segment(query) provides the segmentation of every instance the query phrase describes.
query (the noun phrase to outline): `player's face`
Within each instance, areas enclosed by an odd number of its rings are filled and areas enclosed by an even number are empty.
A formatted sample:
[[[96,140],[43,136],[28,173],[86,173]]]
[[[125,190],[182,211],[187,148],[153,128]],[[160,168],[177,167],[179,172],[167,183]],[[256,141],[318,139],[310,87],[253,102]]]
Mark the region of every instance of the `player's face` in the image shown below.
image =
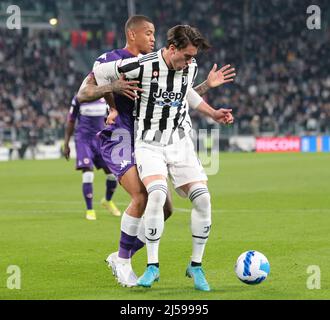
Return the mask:
[[[135,35],[135,43],[138,48],[140,52],[144,54],[152,52],[154,50],[155,38],[154,33],[155,35],[155,28],[153,24],[146,21],[143,21],[136,27],[134,31]]]
[[[190,43],[186,48],[182,49],[178,49],[173,46],[170,46],[171,54],[172,52],[171,58],[171,62],[173,69],[178,71],[186,68],[191,62],[193,57],[197,56],[198,49]]]

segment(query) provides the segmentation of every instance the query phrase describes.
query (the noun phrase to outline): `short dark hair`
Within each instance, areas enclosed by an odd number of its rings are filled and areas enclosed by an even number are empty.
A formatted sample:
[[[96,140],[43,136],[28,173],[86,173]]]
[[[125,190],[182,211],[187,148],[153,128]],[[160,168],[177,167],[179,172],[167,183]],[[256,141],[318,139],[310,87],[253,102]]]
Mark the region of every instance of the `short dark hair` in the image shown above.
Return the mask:
[[[178,50],[186,48],[190,44],[191,44],[199,49],[204,50],[211,48],[210,44],[208,42],[202,35],[198,29],[187,25],[177,25],[168,30],[167,35],[167,49],[172,43]]]
[[[125,25],[125,30],[126,34],[128,30],[129,29],[136,27],[134,26],[144,21],[148,22],[153,24],[152,20],[148,17],[143,15],[132,15],[127,21]]]

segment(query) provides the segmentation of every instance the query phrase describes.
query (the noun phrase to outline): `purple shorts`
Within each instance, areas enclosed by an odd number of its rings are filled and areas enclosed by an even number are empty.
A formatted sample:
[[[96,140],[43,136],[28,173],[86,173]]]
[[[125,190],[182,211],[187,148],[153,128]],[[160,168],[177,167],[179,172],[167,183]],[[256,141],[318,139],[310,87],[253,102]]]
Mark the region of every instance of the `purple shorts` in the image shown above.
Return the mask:
[[[93,170],[94,166],[98,169],[102,168],[109,171],[105,163],[102,158],[99,147],[99,140],[96,136],[93,139],[84,141],[85,140],[75,140],[76,152],[77,155],[76,160],[76,169],[79,170],[84,169],[88,169]]]
[[[134,151],[133,138],[129,131],[122,129],[118,129],[113,131],[103,131],[99,136],[99,142],[101,155],[109,170],[115,175],[118,180],[132,167],[136,164],[134,155]]]

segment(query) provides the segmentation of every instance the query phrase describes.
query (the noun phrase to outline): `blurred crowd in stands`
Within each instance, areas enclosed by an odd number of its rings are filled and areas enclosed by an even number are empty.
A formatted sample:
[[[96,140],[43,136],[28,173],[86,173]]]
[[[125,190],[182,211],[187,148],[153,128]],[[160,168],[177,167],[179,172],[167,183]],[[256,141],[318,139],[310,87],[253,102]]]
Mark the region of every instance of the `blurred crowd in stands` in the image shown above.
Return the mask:
[[[158,43],[164,43],[167,27],[177,24],[190,24],[199,27],[209,40],[213,48],[207,53],[201,54],[198,60],[200,68],[199,80],[203,80],[214,63],[221,65],[229,63],[234,64],[238,72],[235,83],[209,92],[207,99],[214,106],[227,106],[233,108],[237,125],[237,132],[241,134],[281,134],[330,133],[330,3],[326,1],[313,1],[313,4],[319,4],[322,14],[322,30],[309,30],[306,25],[307,16],[306,11],[311,1],[299,0],[266,0],[204,1],[194,2],[186,0],[173,1],[164,0],[159,2],[151,2],[148,8],[141,3],[141,11],[148,10],[149,14],[154,13],[153,17],[157,28]],[[198,124],[205,127],[207,123]]]
[[[214,62],[220,65],[231,63],[237,68],[237,77],[235,83],[210,91],[205,97],[210,104],[216,107],[233,107],[236,123],[230,133],[250,135],[330,134],[330,3],[326,0],[315,0],[312,4],[318,4],[322,11],[322,30],[309,30],[306,25],[307,15],[306,10],[311,1],[303,0],[206,0],[199,2],[187,0],[163,0],[161,1],[136,1],[136,12],[147,15],[152,18],[156,26],[156,47],[159,48],[165,44],[167,29],[177,24],[188,24],[198,27],[211,43],[212,49],[198,56],[199,70],[198,82],[205,79]],[[0,130],[15,131],[18,137],[45,137],[52,136],[57,138],[62,136],[67,112],[73,95],[84,77],[84,73],[75,66],[75,55],[79,55],[79,48],[74,49],[68,38],[63,36],[63,31],[40,30],[29,34],[17,31],[0,29]],[[126,1],[119,2],[112,0],[93,2],[78,0],[67,0],[76,20],[94,17],[103,22],[98,26],[105,36],[98,49],[100,54],[105,50],[124,45],[124,24],[127,18],[127,8]],[[214,127],[212,120],[203,120],[195,113],[191,113],[194,121],[200,127]]]
[[[73,95],[82,79],[83,75],[75,70],[74,58],[69,54],[68,45],[63,42],[59,34],[51,31],[38,31],[31,36],[17,31],[0,29],[0,127],[4,141],[6,137],[24,142],[41,138],[47,143],[51,143],[54,139],[62,137],[67,112]]]

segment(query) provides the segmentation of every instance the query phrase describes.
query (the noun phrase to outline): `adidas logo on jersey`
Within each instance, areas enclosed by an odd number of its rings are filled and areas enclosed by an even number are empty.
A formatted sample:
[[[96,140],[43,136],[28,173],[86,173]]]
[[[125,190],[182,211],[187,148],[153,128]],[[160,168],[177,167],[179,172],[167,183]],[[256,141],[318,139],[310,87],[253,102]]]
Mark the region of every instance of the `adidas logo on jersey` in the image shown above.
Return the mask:
[[[151,83],[158,83],[158,82],[157,78],[153,78],[151,81]]]
[[[153,97],[157,99],[158,98],[169,99],[173,101],[181,100],[183,96],[184,95],[180,92],[176,92],[176,93],[172,91],[171,92],[165,91],[164,92],[161,88],[158,92],[153,94]]]

